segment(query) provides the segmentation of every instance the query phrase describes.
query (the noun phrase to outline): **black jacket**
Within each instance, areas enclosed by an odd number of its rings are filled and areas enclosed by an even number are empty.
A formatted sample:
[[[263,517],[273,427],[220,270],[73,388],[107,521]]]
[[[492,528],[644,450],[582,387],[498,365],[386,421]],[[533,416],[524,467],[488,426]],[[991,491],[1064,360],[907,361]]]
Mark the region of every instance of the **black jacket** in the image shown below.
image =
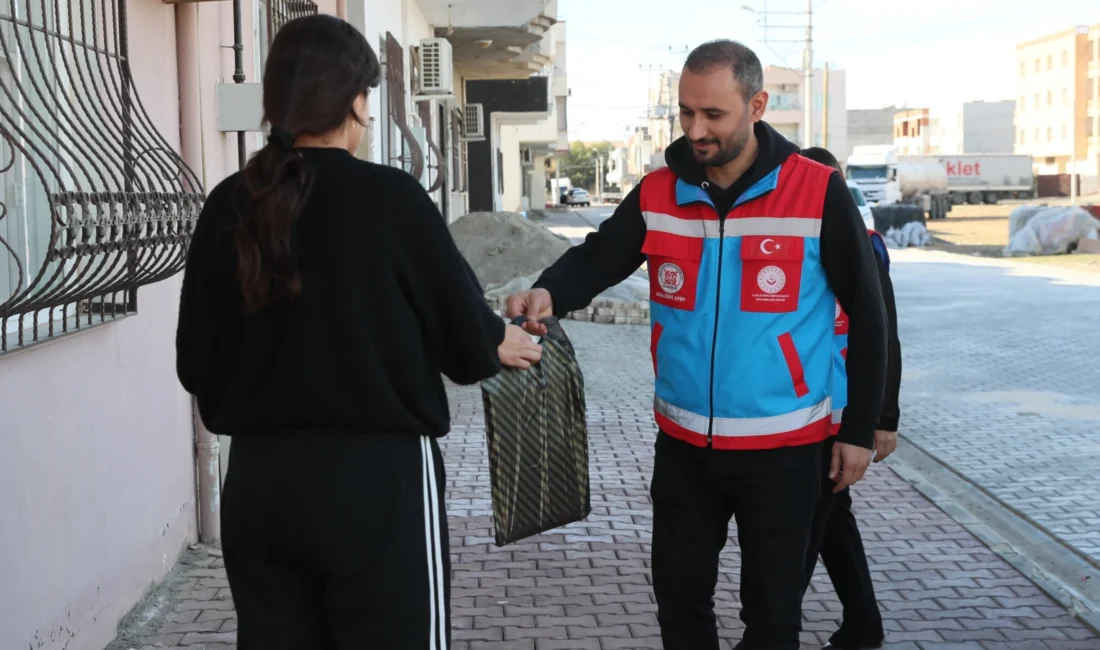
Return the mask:
[[[471,384],[496,374],[500,370],[497,348],[504,338],[504,321],[486,304],[478,280],[458,250],[435,204],[417,181],[403,171],[358,160],[345,151],[332,149],[299,149],[316,176],[313,188],[297,225],[293,242],[303,285],[300,299],[289,305],[246,314],[235,277],[237,256],[232,242],[237,218],[232,203],[238,175],[225,179],[210,194],[197,223],[185,269],[176,342],[178,376],[185,389],[196,395],[202,420],[210,431],[220,434],[263,433],[276,431],[335,430],[439,436],[448,432],[450,416],[441,371],[457,383]]]
[[[830,177],[825,199],[820,240],[822,261],[827,279],[850,320],[848,357],[849,398],[838,438],[841,442],[872,448],[874,431],[882,410],[886,369],[887,331],[885,309],[874,255],[861,217],[843,177],[836,172]],[[601,292],[630,276],[645,259],[641,249],[647,231],[640,207],[642,181],[624,199],[612,216],[595,232],[588,235],[584,243],[571,249],[542,274],[535,286],[547,289],[554,298],[554,311],[559,316],[585,307]],[[708,183],[707,190],[723,218],[742,192],[800,150],[762,121],[754,127],[760,149],[756,161],[728,190]],[[705,169],[695,161],[686,138],[679,139],[666,150],[666,163],[679,178],[698,186],[707,180]]]

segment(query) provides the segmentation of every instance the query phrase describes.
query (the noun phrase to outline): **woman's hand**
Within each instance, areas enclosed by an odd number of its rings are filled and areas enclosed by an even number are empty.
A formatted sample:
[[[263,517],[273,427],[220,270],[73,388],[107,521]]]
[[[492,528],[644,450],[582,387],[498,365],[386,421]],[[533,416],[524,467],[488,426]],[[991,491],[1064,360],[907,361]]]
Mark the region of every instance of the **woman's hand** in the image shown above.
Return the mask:
[[[506,366],[523,369],[529,368],[533,363],[537,363],[541,358],[542,347],[533,341],[530,335],[523,328],[509,323],[506,327],[505,339],[498,348],[498,353],[501,363]]]
[[[897,446],[897,432],[886,431],[882,430],[876,430],[874,434],[874,447],[876,454],[874,462],[877,463],[885,459],[895,451]]]

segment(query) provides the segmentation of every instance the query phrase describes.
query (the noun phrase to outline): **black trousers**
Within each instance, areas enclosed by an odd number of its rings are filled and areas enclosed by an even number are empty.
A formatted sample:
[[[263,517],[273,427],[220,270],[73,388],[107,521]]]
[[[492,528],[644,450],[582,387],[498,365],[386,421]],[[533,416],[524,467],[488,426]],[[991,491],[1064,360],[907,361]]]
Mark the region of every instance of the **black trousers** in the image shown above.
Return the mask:
[[[843,609],[842,626],[829,640],[835,645],[844,648],[876,647],[884,641],[884,630],[880,611],[877,605],[871,576],[858,525],[852,510],[852,500],[849,488],[834,494],[835,483],[827,477],[834,442],[831,438],[823,447],[823,464],[821,496],[815,514],[810,543],[806,557],[806,586],[807,591],[819,556],[827,570]]]
[[[444,650],[450,646],[448,533],[444,508],[444,468],[436,441],[412,436],[315,432],[233,436],[222,507],[223,549],[228,580],[238,615],[238,650],[349,650],[376,649]]]
[[[652,571],[664,650],[717,650],[719,644],[713,598],[718,576],[719,555],[729,536],[729,521],[735,517],[741,554],[741,619],[747,625],[739,650],[798,650],[801,627],[801,602],[805,579],[805,557],[820,485],[821,444],[762,451],[720,451],[694,447],[661,433],[658,437],[651,493],[654,513]]]

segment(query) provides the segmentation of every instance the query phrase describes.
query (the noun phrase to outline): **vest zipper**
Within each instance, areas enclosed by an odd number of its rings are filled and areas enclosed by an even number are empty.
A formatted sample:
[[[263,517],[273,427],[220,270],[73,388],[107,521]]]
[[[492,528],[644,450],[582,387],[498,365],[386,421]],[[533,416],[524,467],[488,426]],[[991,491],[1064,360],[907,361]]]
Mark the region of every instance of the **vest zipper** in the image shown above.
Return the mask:
[[[724,254],[724,226],[727,215],[718,214],[719,222],[719,254],[717,268],[715,318],[712,340],[712,349],[710,363],[709,389],[710,393],[710,410],[708,424],[708,433],[707,438],[708,448],[713,448],[713,433],[715,413],[714,404],[716,351],[721,300],[722,267]]]

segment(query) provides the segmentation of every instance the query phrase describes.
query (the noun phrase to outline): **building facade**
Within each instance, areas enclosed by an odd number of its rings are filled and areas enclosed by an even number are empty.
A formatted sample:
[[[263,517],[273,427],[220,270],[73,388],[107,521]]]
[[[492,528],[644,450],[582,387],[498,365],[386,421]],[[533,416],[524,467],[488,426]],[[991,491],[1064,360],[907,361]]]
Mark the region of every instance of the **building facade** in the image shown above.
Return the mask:
[[[893,143],[900,155],[927,155],[976,153],[1012,153],[1014,145],[1013,118],[1016,104],[1011,101],[988,102],[978,101],[927,109],[911,109],[896,111],[893,120],[894,128]]]
[[[811,80],[813,103],[810,124],[807,128],[804,108],[805,97],[804,86],[805,76],[802,70],[767,65],[764,70],[764,88],[769,94],[769,105],[764,119],[789,140],[802,147],[808,127],[812,145],[826,147],[841,161],[846,160],[851,151],[848,130],[848,115],[846,97],[846,75],[843,70],[831,69],[815,69]]]
[[[491,201],[523,203],[523,146],[534,160],[563,147],[564,123],[564,30],[556,26],[556,3],[543,0],[470,0],[240,0],[172,3],[112,0],[82,5],[80,21],[62,20],[70,11],[57,0],[34,0],[1,13],[0,102],[4,163],[0,168],[0,386],[0,577],[0,648],[100,650],[114,638],[119,620],[168,572],[188,543],[218,539],[218,503],[227,443],[205,432],[195,417],[193,402],[176,381],[174,340],[183,260],[205,194],[264,143],[258,84],[270,39],[289,18],[318,12],[343,16],[363,31],[385,62],[386,81],[370,97],[370,126],[359,156],[406,169],[422,180],[448,219],[466,213],[478,179]],[[476,120],[466,108],[481,81],[525,86],[531,111],[497,111],[495,122]],[[452,66],[431,68],[443,49],[451,49]],[[477,142],[488,142],[497,158],[474,156]],[[511,140],[496,131],[523,120]],[[544,184],[531,181],[529,202]]]
[[[1015,116],[1015,152],[1032,156],[1035,162],[1035,172],[1043,175],[1076,173],[1082,176],[1082,185],[1095,185],[1095,179],[1100,171],[1100,23],[1069,29],[1019,44],[1016,49],[1017,93]]]
[[[894,145],[899,155],[923,155],[928,151],[930,138],[930,110],[925,108],[899,111],[894,117]]]
[[[684,135],[679,120],[679,98],[678,94],[681,72],[672,70],[662,70],[656,79],[651,78],[648,90],[647,117],[647,124],[654,152],[662,152],[673,142]]]
[[[847,111],[848,139],[850,149],[860,146],[871,146],[892,145],[894,137],[894,116],[898,111],[897,107],[891,106],[879,109],[852,109]]]

